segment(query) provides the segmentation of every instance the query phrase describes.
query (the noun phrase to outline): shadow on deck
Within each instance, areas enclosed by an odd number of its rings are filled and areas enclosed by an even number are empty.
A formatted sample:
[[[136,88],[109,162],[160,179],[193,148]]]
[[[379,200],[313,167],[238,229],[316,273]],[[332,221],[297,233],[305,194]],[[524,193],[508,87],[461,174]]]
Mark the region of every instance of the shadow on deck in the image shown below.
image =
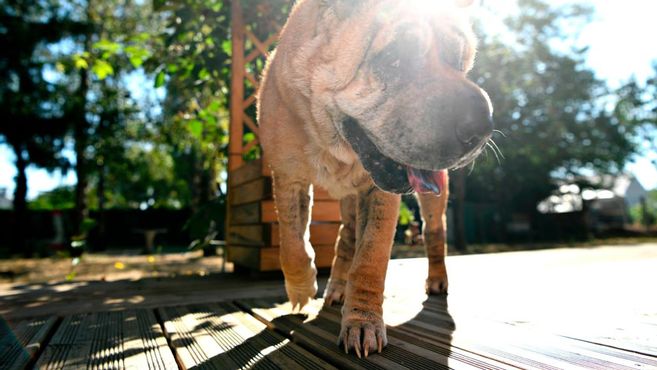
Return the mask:
[[[448,297],[426,297],[422,292],[426,259],[392,261],[388,274],[384,309],[390,343],[381,354],[371,354],[368,359],[359,359],[353,354],[346,355],[336,344],[340,323],[340,307],[322,307],[322,300],[315,300],[300,313],[292,312],[290,305],[281,298],[283,288],[281,280],[254,280],[232,276],[212,276],[203,278],[161,279],[104,283],[99,282],[20,287],[0,298],[0,311],[7,320],[0,328],[0,369],[19,369],[30,367],[47,369],[78,368],[189,369],[193,368],[222,369],[253,368],[273,369],[316,368],[362,369],[519,368],[560,369],[564,368],[657,369],[657,297],[649,292],[657,278],[657,244],[635,247],[616,247],[457,257],[448,259],[452,294]]]

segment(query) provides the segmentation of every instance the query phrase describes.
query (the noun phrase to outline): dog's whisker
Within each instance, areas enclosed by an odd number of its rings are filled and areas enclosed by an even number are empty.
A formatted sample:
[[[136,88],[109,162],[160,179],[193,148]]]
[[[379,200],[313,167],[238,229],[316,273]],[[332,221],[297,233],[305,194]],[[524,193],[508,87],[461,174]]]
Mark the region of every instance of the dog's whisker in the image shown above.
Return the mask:
[[[494,146],[488,142],[486,144],[487,147],[490,147],[494,154],[499,165],[500,164],[501,164],[500,158]]]
[[[495,142],[492,138],[489,140],[492,144],[497,150],[502,159],[505,159],[505,157],[502,152],[498,145]]]
[[[468,176],[471,175],[474,170],[476,163],[476,158],[472,160],[471,165],[470,171],[468,172]]]
[[[501,135],[506,138],[507,136],[503,131],[496,129],[491,130],[495,133],[499,133]]]

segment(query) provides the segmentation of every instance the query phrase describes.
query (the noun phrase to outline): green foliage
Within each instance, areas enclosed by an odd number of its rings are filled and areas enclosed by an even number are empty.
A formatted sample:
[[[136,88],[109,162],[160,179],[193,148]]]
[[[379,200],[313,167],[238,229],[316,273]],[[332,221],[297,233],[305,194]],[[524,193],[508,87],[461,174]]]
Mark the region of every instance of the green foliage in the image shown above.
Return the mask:
[[[623,169],[624,165],[639,149],[635,141],[641,125],[632,115],[644,108],[633,98],[642,91],[636,86],[628,85],[617,91],[610,91],[585,64],[586,51],[572,47],[574,40],[571,36],[590,16],[591,10],[581,6],[556,7],[542,0],[519,0],[519,15],[509,17],[506,21],[507,33],[488,35],[483,28],[479,30],[481,40],[476,65],[470,77],[489,93],[495,109],[494,119],[496,128],[499,132],[494,139],[503,152],[503,159],[496,160],[492,149],[487,152],[488,158],[479,159],[474,169],[467,178],[467,197],[469,201],[495,202],[508,212],[534,213],[537,202],[555,190],[555,178],[570,179],[585,169],[598,173],[615,173]],[[628,99],[633,109],[621,109]],[[608,103],[617,107],[613,110],[605,109]]]
[[[657,225],[657,190],[653,190],[648,192],[647,196],[645,198],[645,205],[641,204],[638,204],[630,208],[630,216],[633,223],[646,226],[650,226]]]
[[[73,209],[75,205],[75,189],[70,186],[65,186],[63,187],[59,187],[47,192],[42,193],[37,197],[29,202],[29,208],[35,210],[60,210]]]
[[[413,212],[409,209],[405,202],[402,201],[400,204],[399,219],[398,221],[399,225],[405,226],[410,224],[411,222],[415,221],[415,216]]]
[[[216,207],[223,195],[218,185],[226,168],[231,65],[230,2],[220,0],[154,0],[154,1],[26,1],[24,0],[1,5],[0,46],[7,63],[0,63],[0,135],[19,155],[19,198],[26,195],[26,179],[20,179],[28,165],[65,171],[71,166],[62,154],[66,142],[77,141],[81,143],[80,153],[87,163],[82,170],[88,174],[87,198],[92,208],[130,207],[192,207],[196,213],[188,228],[198,243],[204,243],[211,234],[203,234],[215,219],[215,230],[222,225],[217,214],[209,215],[208,208]],[[507,33],[488,33],[480,26],[478,31],[481,41],[475,69],[470,77],[488,91],[494,103],[496,128],[502,132],[494,137],[505,156],[498,163],[490,149],[467,178],[467,201],[499,203],[499,208],[510,213],[534,212],[537,201],[554,191],[554,181],[579,174],[584,169],[599,173],[619,172],[630,157],[642,150],[656,149],[657,65],[654,77],[644,83],[632,81],[613,92],[585,65],[586,51],[573,48],[573,35],[591,16],[591,9],[579,6],[556,7],[544,0],[519,0],[519,13],[508,17],[505,23]],[[294,3],[290,0],[241,0],[249,31],[262,41],[278,30]],[[56,189],[37,198],[29,206],[35,209],[69,208],[75,199],[71,188]],[[260,76],[265,64],[259,58],[246,66],[247,72],[253,76]],[[413,213],[402,204],[399,223],[406,224],[413,221]],[[141,98],[133,91],[135,78],[144,76],[148,82],[141,88]],[[88,122],[81,131],[75,132],[70,124],[82,118]],[[245,156],[247,160],[260,157],[260,147],[254,146]],[[247,129],[242,139],[245,146],[255,140],[255,135]],[[255,86],[248,81],[244,84],[246,96],[255,93]],[[255,108],[249,107],[245,113],[255,120]],[[248,51],[255,46],[249,38],[244,42]]]

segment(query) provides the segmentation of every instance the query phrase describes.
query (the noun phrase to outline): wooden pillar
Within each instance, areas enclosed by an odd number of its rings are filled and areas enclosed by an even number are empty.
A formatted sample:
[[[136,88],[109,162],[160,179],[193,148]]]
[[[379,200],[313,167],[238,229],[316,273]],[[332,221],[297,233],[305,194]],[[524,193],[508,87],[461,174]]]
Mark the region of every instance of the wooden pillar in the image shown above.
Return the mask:
[[[228,171],[229,175],[243,164],[242,151],[244,112],[243,108],[244,90],[245,63],[244,52],[245,37],[241,0],[231,0],[231,10],[232,22],[231,26],[232,42],[231,85],[230,110],[230,114]]]

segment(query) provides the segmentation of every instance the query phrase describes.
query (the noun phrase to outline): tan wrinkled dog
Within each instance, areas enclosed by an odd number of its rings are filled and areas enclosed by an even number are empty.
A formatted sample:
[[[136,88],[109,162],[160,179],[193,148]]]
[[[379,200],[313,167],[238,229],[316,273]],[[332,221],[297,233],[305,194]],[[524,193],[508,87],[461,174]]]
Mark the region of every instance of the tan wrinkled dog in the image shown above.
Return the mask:
[[[273,172],[274,192],[280,227],[280,260],[288,296],[293,306],[304,306],[317,292],[314,252],[309,241],[309,224],[312,202],[311,183],[322,186],[341,202],[342,222],[329,282],[324,295],[326,304],[344,301],[339,343],[361,355],[385,347],[387,340],[382,315],[384,282],[397,220],[401,193],[417,192],[421,203],[426,247],[430,262],[427,289],[429,293],[446,293],[447,276],[444,264],[445,248],[445,213],[447,194],[447,169],[465,166],[480,152],[492,131],[492,110],[487,94],[466,78],[475,55],[475,40],[463,6],[472,1],[440,0],[301,0],[294,8],[283,30],[278,48],[269,59],[260,93],[258,109],[261,141]]]

